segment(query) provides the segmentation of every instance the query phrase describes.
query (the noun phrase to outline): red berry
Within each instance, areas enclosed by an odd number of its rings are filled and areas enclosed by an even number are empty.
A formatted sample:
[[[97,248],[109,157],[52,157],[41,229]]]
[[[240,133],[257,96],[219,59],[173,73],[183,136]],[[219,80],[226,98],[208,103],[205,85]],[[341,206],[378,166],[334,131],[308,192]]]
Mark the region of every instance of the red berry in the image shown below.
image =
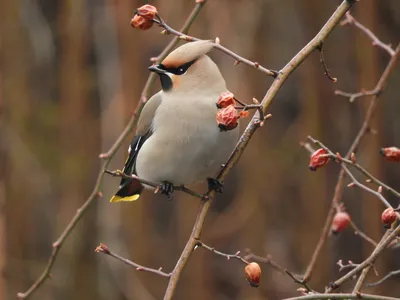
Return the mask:
[[[250,285],[254,287],[258,287],[260,282],[261,274],[262,274],[261,269],[258,263],[254,262],[250,262],[245,268],[245,276]]]
[[[141,16],[137,15],[135,15],[132,19],[130,23],[132,27],[142,30],[146,30],[152,27],[153,25],[153,21],[145,18]]]
[[[328,152],[325,149],[321,148],[320,148],[313,153],[310,158],[309,169],[313,171],[315,171],[325,165],[329,160]]]
[[[337,233],[341,232],[347,228],[351,221],[351,219],[350,215],[346,212],[337,212],[334,217],[331,225],[331,229],[333,233]]]
[[[218,110],[216,117],[217,124],[221,131],[225,131],[234,129],[238,124],[237,120],[239,119],[239,115],[233,105],[230,105],[225,108]]]
[[[386,148],[382,148],[380,151],[380,152],[387,160],[396,162],[400,162],[400,149],[396,147],[388,147]]]
[[[141,16],[146,19],[151,20],[155,19],[154,18],[157,14],[158,13],[156,7],[148,4],[146,4],[137,9],[136,14]]]
[[[389,228],[392,223],[397,219],[397,217],[396,213],[393,208],[388,208],[384,210],[381,216],[381,220],[384,225],[385,228]]]
[[[229,106],[230,105],[235,105],[234,94],[228,91],[221,94],[218,100],[217,105],[218,108],[225,108]]]

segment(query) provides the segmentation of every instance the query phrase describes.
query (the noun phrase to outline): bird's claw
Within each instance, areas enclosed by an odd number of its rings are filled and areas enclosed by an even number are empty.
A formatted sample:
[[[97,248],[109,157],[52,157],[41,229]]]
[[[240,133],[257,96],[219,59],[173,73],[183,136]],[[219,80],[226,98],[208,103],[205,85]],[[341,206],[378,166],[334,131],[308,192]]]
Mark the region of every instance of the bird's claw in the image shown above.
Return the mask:
[[[169,201],[173,199],[174,185],[171,183],[167,181],[163,181],[159,186],[158,188],[158,192],[167,196]]]
[[[212,178],[207,178],[208,186],[209,190],[215,190],[217,192],[222,193],[223,191],[223,185],[218,179]]]

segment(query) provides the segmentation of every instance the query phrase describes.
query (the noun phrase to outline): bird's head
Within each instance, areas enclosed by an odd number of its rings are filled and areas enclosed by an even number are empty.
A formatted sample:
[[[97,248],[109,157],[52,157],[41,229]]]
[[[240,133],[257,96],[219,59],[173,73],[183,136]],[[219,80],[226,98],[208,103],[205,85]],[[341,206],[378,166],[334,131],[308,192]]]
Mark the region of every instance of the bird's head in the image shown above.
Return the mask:
[[[160,64],[151,66],[150,65],[149,70],[157,73],[160,77],[162,88],[164,92],[178,91],[185,92],[193,90],[203,90],[206,88],[210,88],[221,85],[225,86],[225,82],[216,64],[206,55],[213,47],[213,41],[197,41],[184,44],[169,54]]]

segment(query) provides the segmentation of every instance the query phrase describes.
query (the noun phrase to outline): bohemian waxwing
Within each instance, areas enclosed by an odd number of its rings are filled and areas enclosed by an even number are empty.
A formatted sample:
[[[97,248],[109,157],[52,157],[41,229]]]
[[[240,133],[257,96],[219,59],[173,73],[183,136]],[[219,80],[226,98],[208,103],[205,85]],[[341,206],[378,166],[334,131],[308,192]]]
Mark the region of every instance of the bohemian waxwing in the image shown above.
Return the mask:
[[[213,43],[209,41],[198,41],[185,44],[170,53],[160,64],[151,66],[149,70],[158,74],[160,78],[162,89],[148,100],[141,113],[137,126],[136,134],[129,148],[129,155],[124,167],[123,172],[128,175],[134,174],[143,179],[160,184],[161,192],[170,196],[174,186],[190,184],[207,179],[209,187],[220,191],[222,187],[220,183],[213,178],[230,155],[238,139],[239,133],[238,127],[229,131],[221,131],[216,122],[217,107],[216,103],[221,93],[227,91],[226,84],[216,64],[205,54],[213,48]],[[111,202],[128,201],[133,201],[138,199],[143,187],[141,183],[134,179],[122,179],[117,194],[111,198]]]

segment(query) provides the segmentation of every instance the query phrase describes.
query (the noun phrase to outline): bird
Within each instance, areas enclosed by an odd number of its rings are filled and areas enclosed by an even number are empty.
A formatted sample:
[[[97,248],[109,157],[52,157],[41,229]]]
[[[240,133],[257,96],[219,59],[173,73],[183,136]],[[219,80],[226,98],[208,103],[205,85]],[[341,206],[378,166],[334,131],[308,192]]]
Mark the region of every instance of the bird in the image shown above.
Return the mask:
[[[129,147],[127,160],[122,171],[126,176],[122,177],[118,192],[111,198],[110,202],[131,201],[137,200],[145,187],[151,188],[139,182],[138,178],[159,184],[159,191],[172,199],[173,186],[184,186],[207,180],[209,189],[213,189],[222,193],[222,183],[213,178],[229,157],[235,146],[239,137],[239,131],[238,127],[228,131],[221,131],[216,124],[217,102],[220,94],[227,91],[226,83],[218,67],[206,54],[213,49],[214,43],[208,39],[184,44],[172,51],[161,63],[150,66],[148,70],[159,75],[162,89],[147,101],[138,119],[136,133]],[[135,174],[137,178],[127,178]]]

